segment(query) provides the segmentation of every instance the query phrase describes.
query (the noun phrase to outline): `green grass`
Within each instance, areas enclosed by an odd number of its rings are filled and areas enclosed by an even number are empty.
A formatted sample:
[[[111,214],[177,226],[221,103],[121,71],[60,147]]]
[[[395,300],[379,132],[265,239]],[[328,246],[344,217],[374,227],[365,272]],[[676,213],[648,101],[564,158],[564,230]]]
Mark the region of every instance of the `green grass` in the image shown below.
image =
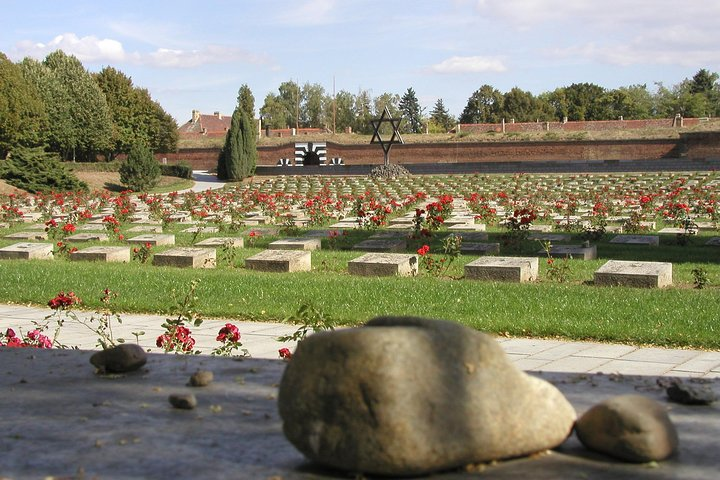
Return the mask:
[[[344,250],[324,250],[313,252],[313,272],[286,274],[256,272],[242,268],[245,258],[258,252],[277,237],[265,235],[259,238],[255,246],[237,250],[232,269],[222,257],[222,249],[218,249],[219,267],[215,269],[195,270],[160,267],[138,263],[105,265],[100,263],[70,262],[61,258],[50,261],[0,261],[0,301],[24,304],[44,303],[62,290],[72,290],[83,300],[84,308],[99,308],[102,289],[109,288],[119,294],[113,305],[123,312],[172,313],[172,292],[184,294],[193,280],[199,279],[197,310],[207,317],[277,321],[290,316],[303,304],[310,303],[342,325],[360,324],[377,315],[416,315],[454,320],[477,329],[503,335],[549,337],[682,347],[720,349],[720,267],[715,249],[701,245],[707,237],[693,238],[687,246],[672,245],[673,238],[664,239],[661,247],[620,246],[607,243],[607,237],[599,243],[597,261],[570,260],[570,271],[567,283],[554,283],[547,278],[547,266],[541,257],[540,281],[529,284],[500,284],[462,279],[463,265],[478,256],[462,255],[444,278],[436,278],[423,273],[413,278],[367,278],[347,275],[347,262],[361,253]],[[644,289],[592,286],[593,272],[610,258],[673,262],[674,287],[662,289]],[[701,290],[693,288],[692,268],[703,267],[709,274],[711,285]],[[172,225],[168,231],[175,232],[178,244],[185,245],[212,235],[177,233],[184,226]],[[540,243],[528,241],[514,255],[539,255]],[[354,231],[340,241],[340,246],[349,245],[371,234],[366,231]],[[430,244],[437,252],[441,236],[437,235]],[[496,240],[500,232],[490,232],[490,241]],[[0,246],[14,243],[3,238]],[[155,247],[154,253],[170,247]]]

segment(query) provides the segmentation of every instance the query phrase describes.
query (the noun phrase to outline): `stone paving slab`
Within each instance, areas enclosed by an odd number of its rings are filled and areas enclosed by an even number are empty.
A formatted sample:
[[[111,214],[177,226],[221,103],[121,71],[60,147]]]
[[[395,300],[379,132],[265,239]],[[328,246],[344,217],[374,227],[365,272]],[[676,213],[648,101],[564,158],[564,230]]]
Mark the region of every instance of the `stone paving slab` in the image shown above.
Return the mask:
[[[89,363],[90,351],[37,350],[30,356],[23,349],[0,349],[0,403],[3,407],[3,434],[0,438],[0,462],[3,478],[146,478],[207,479],[244,478],[250,479],[319,480],[350,478],[346,473],[324,470],[309,463],[284,437],[277,409],[278,386],[286,364],[280,360],[248,359],[240,361],[219,357],[151,354],[146,365],[138,372],[99,378]],[[641,394],[666,405],[679,434],[679,455],[654,465],[621,463],[585,450],[573,434],[553,452],[464,469],[432,474],[432,479],[526,479],[540,480],[582,478],[597,480],[638,479],[682,479],[715,480],[720,467],[715,440],[720,436],[720,417],[717,406],[693,407],[669,403],[655,376],[627,376],[546,372],[534,374],[556,385],[580,415],[600,401],[619,394]],[[199,402],[195,410],[173,410],[167,399],[171,393],[193,393]],[[205,388],[186,387],[189,376],[200,368],[214,372],[214,382]],[[705,385],[720,394],[720,379]]]

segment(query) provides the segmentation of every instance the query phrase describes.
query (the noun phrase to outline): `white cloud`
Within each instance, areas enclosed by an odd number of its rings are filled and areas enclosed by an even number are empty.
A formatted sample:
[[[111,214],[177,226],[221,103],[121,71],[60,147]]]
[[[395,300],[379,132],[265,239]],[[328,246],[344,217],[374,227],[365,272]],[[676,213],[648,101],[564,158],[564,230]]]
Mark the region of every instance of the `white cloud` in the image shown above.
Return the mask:
[[[314,26],[331,24],[337,21],[335,14],[337,0],[308,0],[304,2],[295,2],[296,6],[286,11],[278,17],[278,22],[286,24],[291,24],[297,26]]]
[[[431,66],[432,71],[438,73],[446,73],[450,74],[461,73],[502,72],[508,70],[500,59],[491,57],[475,56],[469,56],[465,57],[457,56],[453,56],[437,64]]]
[[[73,33],[65,33],[57,36],[47,43],[36,43],[29,41],[23,41],[18,43],[12,57],[16,58],[31,57],[42,59],[55,50],[61,50],[69,55],[73,55],[84,63],[124,63],[141,64],[161,68],[192,68],[207,64],[236,63],[243,63],[264,64],[270,62],[263,56],[254,54],[243,49],[235,47],[212,45],[205,46],[199,49],[189,50],[159,48],[150,53],[126,52],[121,42],[110,39],[100,39],[94,36],[79,37]]]
[[[239,62],[260,64],[269,62],[264,57],[253,54],[245,50],[238,48],[214,45],[210,45],[201,49],[193,50],[182,50],[161,48],[151,53],[141,57],[140,63],[162,68],[191,68],[209,64],[235,63]]]
[[[80,61],[93,63],[105,61],[120,62],[125,60],[127,56],[120,42],[110,39],[100,39],[94,36],[79,37],[73,33],[65,33],[55,37],[47,43],[34,43],[30,41],[23,41],[16,44],[15,56],[23,57],[28,56],[42,59],[50,53],[56,50],[62,50],[67,54],[76,56]]]

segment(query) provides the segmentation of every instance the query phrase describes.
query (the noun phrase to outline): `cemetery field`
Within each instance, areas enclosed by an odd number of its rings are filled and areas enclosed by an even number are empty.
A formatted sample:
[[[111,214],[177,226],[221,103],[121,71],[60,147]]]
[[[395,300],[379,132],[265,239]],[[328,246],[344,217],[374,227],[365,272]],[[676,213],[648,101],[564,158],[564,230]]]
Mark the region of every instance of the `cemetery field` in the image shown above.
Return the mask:
[[[552,337],[720,350],[720,250],[713,240],[720,236],[717,226],[719,174],[712,172],[628,175],[474,175],[393,179],[292,177],[267,178],[221,191],[182,194],[129,196],[108,193],[25,196],[0,195],[0,250],[20,242],[46,244],[54,251],[52,260],[0,260],[0,302],[43,305],[61,291],[72,291],[83,300],[81,308],[95,311],[106,288],[118,294],[111,306],[119,312],[177,313],[176,300],[188,292],[193,281],[197,281],[195,310],[205,317],[280,322],[307,304],[337,325],[358,325],[377,315],[411,315],[449,319],[498,335]],[[535,279],[527,284],[468,279],[464,266],[486,255],[449,249],[449,238],[461,237],[464,248],[480,242],[494,247],[491,257],[536,257],[540,266]],[[347,264],[365,253],[360,243],[371,239],[401,243],[400,252],[417,256],[418,272],[411,276],[351,276]],[[594,285],[594,273],[609,260],[672,263],[672,284],[664,288],[606,287]],[[287,238],[320,239],[321,249],[313,250],[311,271],[279,273],[247,269],[245,260],[273,247],[270,243]],[[156,256],[177,247],[190,247],[213,237],[242,239],[243,247],[232,247],[227,240],[215,247],[216,258],[211,268],[183,268],[152,265]],[[121,247],[129,251],[127,262],[71,261],[72,250],[105,246]],[[543,247],[583,248],[590,244],[596,258],[547,253]],[[152,245],[132,241],[138,235],[157,235],[148,229],[172,236],[174,245]]]

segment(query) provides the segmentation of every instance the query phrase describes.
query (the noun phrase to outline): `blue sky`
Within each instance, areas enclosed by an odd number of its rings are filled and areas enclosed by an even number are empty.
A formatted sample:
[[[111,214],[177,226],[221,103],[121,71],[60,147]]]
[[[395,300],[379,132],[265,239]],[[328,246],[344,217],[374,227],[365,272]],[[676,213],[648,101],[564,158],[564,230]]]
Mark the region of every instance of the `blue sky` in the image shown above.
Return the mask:
[[[580,82],[590,82],[609,88],[645,83],[654,90],[655,81],[671,86],[691,77],[701,68],[720,73],[720,53],[717,30],[720,19],[720,0],[379,0],[265,0],[87,1],[81,0],[55,1],[1,0],[5,26],[0,30],[0,50],[16,62],[27,56],[42,59],[56,48],[78,57],[91,72],[110,64],[131,77],[135,85],[146,89],[181,124],[190,119],[191,111],[232,113],[240,85],[249,84],[259,109],[266,95],[285,81],[318,83],[332,94],[334,77],[336,91],[369,90],[374,97],[385,92],[402,94],[411,86],[428,112],[440,97],[453,115],[459,115],[472,93],[485,83],[505,92],[516,86],[536,94]]]

